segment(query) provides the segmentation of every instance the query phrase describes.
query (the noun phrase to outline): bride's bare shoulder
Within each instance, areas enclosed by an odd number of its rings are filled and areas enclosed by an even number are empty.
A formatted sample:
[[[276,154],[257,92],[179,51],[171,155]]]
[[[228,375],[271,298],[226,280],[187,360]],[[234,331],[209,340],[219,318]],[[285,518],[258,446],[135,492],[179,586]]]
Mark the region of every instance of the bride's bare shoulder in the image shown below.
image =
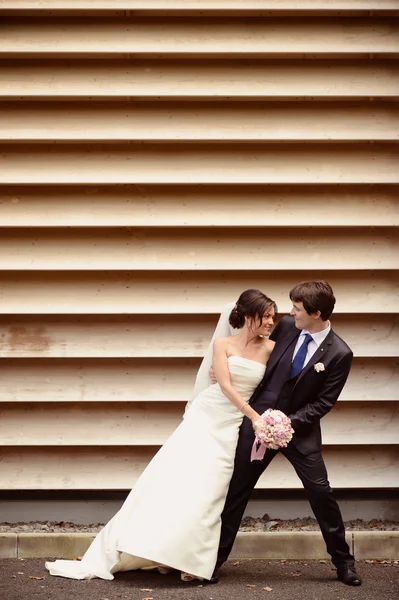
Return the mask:
[[[218,337],[217,339],[216,337],[213,343],[213,344],[215,348],[220,348],[225,347],[228,345],[230,338],[228,337]]]
[[[215,338],[214,343],[214,349],[218,350],[223,349],[227,350],[228,349],[233,345],[234,348],[234,336],[225,336],[227,337],[223,337]]]
[[[271,340],[267,338],[264,338],[264,341],[266,349],[271,353],[274,347],[276,342]]]

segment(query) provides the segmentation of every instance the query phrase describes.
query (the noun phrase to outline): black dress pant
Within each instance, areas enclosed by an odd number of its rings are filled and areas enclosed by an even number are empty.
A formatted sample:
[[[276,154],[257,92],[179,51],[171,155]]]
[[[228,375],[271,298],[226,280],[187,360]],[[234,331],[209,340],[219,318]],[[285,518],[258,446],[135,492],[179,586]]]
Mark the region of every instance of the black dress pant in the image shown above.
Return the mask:
[[[220,567],[227,559],[231,551],[249,498],[260,476],[278,452],[282,452],[292,465],[301,480],[308,497],[311,507],[318,522],[329,553],[335,566],[354,563],[354,558],[351,554],[345,538],[345,530],[340,510],[328,481],[326,468],[320,452],[304,455],[292,444],[285,448],[278,451],[267,450],[262,461],[249,461],[254,438],[251,421],[245,417],[241,429],[236,454],[234,471],[230,484],[222,516],[222,525],[220,542],[216,566]]]

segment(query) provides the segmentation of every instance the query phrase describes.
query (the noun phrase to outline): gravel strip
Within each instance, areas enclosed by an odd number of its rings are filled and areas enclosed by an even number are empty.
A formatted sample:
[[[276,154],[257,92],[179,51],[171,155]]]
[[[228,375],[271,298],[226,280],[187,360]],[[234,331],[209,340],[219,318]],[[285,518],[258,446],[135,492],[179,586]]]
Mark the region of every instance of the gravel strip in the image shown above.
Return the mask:
[[[100,523],[86,525],[67,522],[49,522],[32,522],[0,523],[0,533],[71,533],[75,532],[82,533],[97,533],[105,525]],[[259,532],[276,531],[318,531],[319,527],[315,519],[309,518],[286,520],[277,519],[271,520],[267,514],[261,518],[245,517],[242,522],[240,527],[240,531],[250,532],[251,531]],[[357,519],[348,521],[345,524],[347,531],[399,531],[399,522],[383,520],[377,520],[365,521]]]
[[[288,520],[284,520],[278,519],[270,520],[267,514],[260,518],[246,517],[241,521],[240,531],[293,531],[318,531],[319,527],[317,521],[313,518],[308,518]],[[360,519],[356,519],[345,522],[345,527],[347,531],[356,531],[363,530],[368,531],[372,530],[385,531],[399,530],[399,522],[384,520],[378,520],[374,519],[370,521],[365,521]]]

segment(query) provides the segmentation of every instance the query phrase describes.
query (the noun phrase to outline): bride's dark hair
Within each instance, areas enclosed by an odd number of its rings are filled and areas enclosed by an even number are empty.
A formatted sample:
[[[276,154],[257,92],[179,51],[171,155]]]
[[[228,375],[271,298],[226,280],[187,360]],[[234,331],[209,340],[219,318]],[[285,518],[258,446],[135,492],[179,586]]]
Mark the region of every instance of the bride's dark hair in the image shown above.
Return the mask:
[[[275,302],[257,289],[248,289],[241,294],[236,304],[232,310],[229,317],[229,322],[232,327],[236,329],[239,329],[243,327],[245,323],[245,316],[254,319],[258,318],[260,325],[263,316],[269,308],[273,307],[277,315],[277,306]]]

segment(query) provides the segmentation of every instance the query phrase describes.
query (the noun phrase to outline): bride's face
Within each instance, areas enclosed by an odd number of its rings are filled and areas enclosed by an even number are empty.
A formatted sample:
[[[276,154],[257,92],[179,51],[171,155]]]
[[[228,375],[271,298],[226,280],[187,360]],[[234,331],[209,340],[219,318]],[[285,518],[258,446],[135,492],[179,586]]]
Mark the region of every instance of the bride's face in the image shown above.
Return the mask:
[[[261,322],[258,315],[256,317],[251,324],[251,329],[254,334],[261,336],[269,336],[274,325],[275,311],[273,307],[269,307],[262,317]]]

